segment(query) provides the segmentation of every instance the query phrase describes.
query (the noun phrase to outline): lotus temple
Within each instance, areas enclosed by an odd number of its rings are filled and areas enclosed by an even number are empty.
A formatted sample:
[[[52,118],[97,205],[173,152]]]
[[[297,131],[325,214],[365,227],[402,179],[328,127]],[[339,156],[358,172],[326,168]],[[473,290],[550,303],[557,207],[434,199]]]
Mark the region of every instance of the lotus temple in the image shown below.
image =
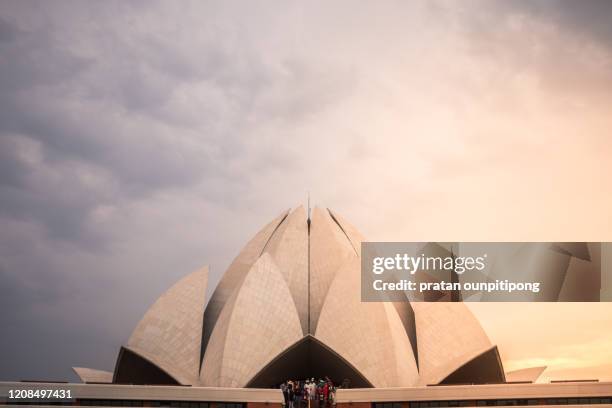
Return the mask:
[[[59,402],[64,405],[111,406],[175,406],[215,408],[247,408],[280,407],[283,400],[278,384],[288,379],[321,378],[327,376],[346,387],[337,391],[337,405],[355,408],[405,408],[459,406],[585,405],[612,406],[612,383],[588,381],[535,382],[545,367],[534,367],[512,372],[505,372],[497,349],[468,308],[462,302],[361,302],[360,249],[364,238],[355,227],[333,210],[316,207],[311,210],[301,206],[282,213],[255,234],[233,261],[208,299],[208,268],[204,267],[184,277],[160,296],[148,310],[119,351],[113,373],[93,368],[74,367],[82,384],[35,382],[0,383],[0,405],[19,405],[6,397],[9,389],[31,387],[73,390],[72,400]],[[50,405],[58,401],[28,401],[26,405]]]

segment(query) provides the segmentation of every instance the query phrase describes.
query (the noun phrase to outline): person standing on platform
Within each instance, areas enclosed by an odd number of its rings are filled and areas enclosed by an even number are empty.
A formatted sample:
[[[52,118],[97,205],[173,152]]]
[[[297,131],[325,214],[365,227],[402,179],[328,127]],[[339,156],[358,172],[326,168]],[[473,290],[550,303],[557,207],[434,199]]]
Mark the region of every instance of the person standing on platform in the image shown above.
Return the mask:
[[[315,383],[314,378],[311,378],[309,386],[309,400],[310,407],[308,408],[317,408],[317,405],[315,401],[317,400],[316,384]]]
[[[323,385],[323,396],[324,406],[327,408],[329,404],[329,382],[326,381]]]
[[[286,382],[283,382],[280,386],[281,391],[283,394],[284,400],[284,404],[282,405],[286,408],[288,408],[288,390]]]
[[[294,408],[294,386],[293,381],[290,380],[288,383],[288,403],[289,408]]]
[[[302,392],[302,382],[298,380],[297,379],[294,383],[294,408],[301,408]]]

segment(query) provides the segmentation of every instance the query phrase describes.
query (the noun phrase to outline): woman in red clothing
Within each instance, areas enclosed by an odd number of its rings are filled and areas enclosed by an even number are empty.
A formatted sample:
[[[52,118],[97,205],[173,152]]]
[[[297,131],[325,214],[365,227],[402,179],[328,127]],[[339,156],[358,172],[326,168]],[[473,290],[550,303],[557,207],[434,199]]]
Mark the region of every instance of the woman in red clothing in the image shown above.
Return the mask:
[[[329,395],[329,382],[325,382],[325,383],[323,386],[323,398],[325,406],[326,407],[328,407]]]

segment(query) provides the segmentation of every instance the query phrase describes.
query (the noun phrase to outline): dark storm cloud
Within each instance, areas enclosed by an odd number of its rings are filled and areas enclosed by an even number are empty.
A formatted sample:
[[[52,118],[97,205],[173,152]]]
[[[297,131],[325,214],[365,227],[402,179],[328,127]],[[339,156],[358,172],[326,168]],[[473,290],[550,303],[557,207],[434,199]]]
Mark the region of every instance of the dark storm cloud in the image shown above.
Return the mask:
[[[18,28],[15,24],[5,20],[0,20],[0,46],[2,50],[2,63],[0,67],[0,86],[6,91],[12,91],[30,89],[37,86],[57,84],[74,76],[86,66],[87,61],[61,49],[56,49],[53,38],[40,32],[30,32]]]
[[[477,6],[460,14],[470,22],[471,29],[479,31],[491,32],[499,29],[504,19],[510,16],[524,16],[543,24],[549,24],[556,28],[559,32],[579,37],[585,45],[589,45],[593,42],[601,46],[608,48],[612,47],[612,26],[610,22],[612,15],[612,3],[606,0],[587,0],[583,1],[561,0],[541,0],[537,1],[523,0],[512,1],[484,2],[478,1],[472,4]],[[524,33],[528,36],[533,33]]]
[[[51,236],[82,244],[99,243],[87,224],[88,216],[100,202],[147,197],[168,189],[186,188],[200,183],[225,186],[223,202],[235,202],[242,187],[250,185],[244,166],[252,165],[255,171],[291,163],[290,151],[283,157],[269,158],[269,152],[263,152],[260,160],[245,160],[245,128],[254,118],[267,117],[290,121],[318,110],[336,98],[337,81],[326,79],[322,69],[313,70],[299,60],[285,61],[274,67],[267,65],[258,53],[240,53],[241,46],[208,40],[188,47],[173,36],[156,35],[155,26],[141,33],[130,25],[147,8],[111,3],[106,8],[78,2],[56,11],[45,3],[33,2],[39,10],[37,24],[19,16],[31,17],[26,5],[11,2],[4,5],[8,10],[18,9],[14,16],[2,18],[0,63],[0,131],[6,136],[39,144],[40,156],[36,162],[23,162],[10,142],[4,153],[10,160],[3,165],[13,168],[3,176],[11,186],[3,191],[0,210],[13,216],[30,217],[46,226]],[[209,101],[181,101],[180,95],[196,85],[212,96]],[[104,179],[103,185],[87,185],[75,175],[83,168]],[[89,18],[98,11],[108,18],[113,8],[129,14],[111,22]],[[277,99],[269,95],[283,88],[291,89],[293,97]],[[49,178],[48,174],[63,173],[64,186]],[[210,194],[209,201],[219,200],[220,195]],[[65,19],[56,17],[66,11]]]
[[[118,51],[110,55],[99,55],[95,58],[84,58],[66,50],[54,31],[39,31],[20,28],[4,19],[1,23],[0,63],[0,130],[3,134],[3,167],[7,167],[0,177],[4,182],[0,210],[13,215],[31,216],[46,225],[52,236],[87,243],[89,230],[83,224],[89,211],[100,201],[117,192],[85,188],[71,173],[79,169],[61,169],[66,162],[83,163],[95,170],[107,172],[127,196],[143,196],[164,188],[190,185],[213,171],[222,176],[223,169],[214,169],[214,152],[176,149],[171,138],[172,129],[164,129],[163,125],[127,129],[122,125],[125,118],[116,116],[117,110],[131,116],[142,114],[163,120],[161,108],[175,83],[168,79],[145,75],[146,68],[159,63],[137,55],[129,58],[129,50]],[[41,157],[38,163],[24,163],[20,158],[14,141],[7,138],[28,140],[40,143]],[[63,186],[53,185],[46,175],[50,170],[63,171],[69,176]],[[187,69],[184,63],[176,62],[170,66],[180,71],[171,77],[176,82]],[[105,61],[122,61],[109,67],[120,67],[119,71],[98,69]],[[163,59],[164,49],[158,47],[145,55],[155,55],[155,60]],[[104,105],[110,102],[117,107],[112,112],[104,111]]]
[[[504,62],[495,66],[496,82],[513,81],[520,77],[531,77],[536,81],[540,90],[556,97],[555,105],[570,101],[576,106],[598,106],[607,103],[609,85],[612,80],[612,64],[608,56],[612,50],[612,31],[606,23],[612,15],[611,2],[581,1],[537,1],[489,2],[476,0],[458,14],[452,7],[441,12],[457,29],[458,35],[469,39],[464,44],[475,61],[484,58]],[[523,109],[523,103],[513,106],[511,95],[505,92],[506,96],[500,93],[499,98],[507,100],[507,109]],[[475,86],[477,82],[466,83],[467,88]],[[492,92],[503,87],[491,87]]]
[[[23,188],[25,184],[25,175],[27,171],[27,166],[16,156],[15,151],[14,141],[9,138],[0,138],[0,184],[1,188]]]
[[[560,25],[562,29],[566,28],[578,33],[594,39],[608,47],[612,46],[612,24],[609,23],[612,18],[612,2],[605,0],[587,0],[583,1],[561,0],[543,0],[541,1],[532,1],[508,2],[508,5],[513,5],[522,8],[525,12],[529,13],[545,21],[552,21]]]
[[[1,18],[0,19],[0,42],[3,42],[10,41],[15,37],[16,31],[15,27],[9,22]]]
[[[6,380],[68,378],[71,376],[64,356],[69,349],[73,364],[78,364],[80,360],[86,362],[92,345],[99,347],[98,351],[109,364],[113,361],[116,351],[113,345],[101,339],[110,335],[103,330],[106,326],[103,319],[99,319],[96,324],[89,324],[87,320],[96,319],[95,314],[86,317],[78,313],[78,307],[84,307],[83,302],[69,301],[76,296],[75,280],[57,278],[63,274],[48,265],[38,265],[39,271],[25,271],[22,267],[17,271],[9,271],[5,265],[0,265],[0,305],[6,312],[1,315],[2,331],[0,342],[3,351],[0,377]]]

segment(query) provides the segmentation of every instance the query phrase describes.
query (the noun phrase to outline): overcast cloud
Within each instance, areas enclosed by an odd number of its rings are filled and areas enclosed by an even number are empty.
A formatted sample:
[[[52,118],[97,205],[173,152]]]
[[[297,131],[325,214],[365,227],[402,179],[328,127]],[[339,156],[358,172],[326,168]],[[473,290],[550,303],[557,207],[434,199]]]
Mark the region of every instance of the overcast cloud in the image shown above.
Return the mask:
[[[211,287],[248,238],[282,210],[304,203],[309,190],[315,203],[338,210],[372,240],[612,240],[610,168],[612,117],[612,2],[604,1],[478,2],[234,2],[160,2],[0,1],[0,349],[0,380],[73,378],[71,365],[112,370],[117,351],[148,306],[171,283],[202,265],[211,265]]]

